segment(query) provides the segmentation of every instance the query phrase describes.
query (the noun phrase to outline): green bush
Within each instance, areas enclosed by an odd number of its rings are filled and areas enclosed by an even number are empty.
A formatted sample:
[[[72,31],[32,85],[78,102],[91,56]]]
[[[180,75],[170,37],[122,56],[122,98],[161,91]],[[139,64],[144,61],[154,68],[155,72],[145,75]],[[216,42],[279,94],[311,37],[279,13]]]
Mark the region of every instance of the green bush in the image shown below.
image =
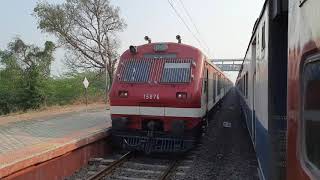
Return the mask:
[[[53,59],[54,44],[51,42],[46,42],[45,46],[42,50],[35,46],[25,44],[20,38],[8,44],[8,49],[3,51],[0,50],[0,115],[11,113],[11,112],[24,111],[31,109],[37,109],[43,106],[62,105],[71,104],[79,102],[84,103],[84,88],[82,82],[86,76],[90,83],[88,90],[88,98],[89,102],[93,102],[101,100],[105,97],[105,77],[96,72],[76,73],[54,78],[50,76],[50,66]]]
[[[1,76],[4,72],[0,70],[0,111],[0,115],[7,114],[13,112],[20,111],[24,111],[30,109],[37,109],[44,106],[63,105],[78,103],[85,103],[85,91],[84,87],[82,83],[85,76],[90,83],[88,89],[88,100],[90,103],[104,100],[105,96],[105,78],[102,76],[100,76],[96,73],[87,73],[75,74],[71,76],[65,76],[52,78],[52,77],[37,82],[32,78],[27,82],[28,77],[20,78],[22,79],[16,78],[19,76]],[[33,78],[37,75],[33,73]]]
[[[85,91],[84,87],[82,83],[85,76],[90,83],[88,89],[88,98],[89,102],[92,102],[103,99],[105,95],[105,83],[104,78],[100,77],[96,78],[94,77],[98,75],[95,73],[83,73],[81,74],[77,74],[70,77],[66,77],[52,78],[46,81],[45,92],[45,102],[48,106],[55,105],[62,105],[71,104],[80,101],[84,102],[85,96]]]

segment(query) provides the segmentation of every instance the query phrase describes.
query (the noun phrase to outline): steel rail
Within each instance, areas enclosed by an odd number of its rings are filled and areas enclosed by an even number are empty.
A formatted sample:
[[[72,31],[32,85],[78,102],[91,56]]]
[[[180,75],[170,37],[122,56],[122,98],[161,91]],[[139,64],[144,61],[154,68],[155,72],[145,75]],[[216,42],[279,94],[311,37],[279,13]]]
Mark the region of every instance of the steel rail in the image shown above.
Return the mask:
[[[109,174],[116,168],[120,165],[124,163],[126,161],[131,157],[132,157],[133,153],[134,152],[129,152],[127,153],[120,158],[120,159],[113,162],[108,166],[105,168],[101,170],[97,173],[88,178],[88,180],[98,180],[103,178]]]
[[[171,173],[175,171],[178,166],[179,162],[178,158],[177,160],[176,158],[168,167],[166,170],[159,179],[160,180],[164,180],[168,179]]]

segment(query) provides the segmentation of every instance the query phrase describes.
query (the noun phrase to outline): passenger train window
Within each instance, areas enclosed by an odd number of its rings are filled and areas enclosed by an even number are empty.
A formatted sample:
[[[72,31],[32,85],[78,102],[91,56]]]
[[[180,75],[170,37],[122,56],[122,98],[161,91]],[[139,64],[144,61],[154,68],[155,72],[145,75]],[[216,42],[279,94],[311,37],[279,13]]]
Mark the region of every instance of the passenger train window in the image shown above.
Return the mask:
[[[248,72],[247,72],[244,77],[245,77],[244,81],[245,79],[245,96],[247,99],[248,95]]]
[[[303,110],[302,114],[303,128],[303,148],[305,159],[309,168],[312,170],[320,171],[320,109],[320,65],[320,56],[310,58],[304,68],[303,77]]]
[[[217,94],[220,95],[220,94],[221,90],[220,92],[221,88],[221,79],[219,74],[218,76],[217,89]]]
[[[212,82],[213,86],[213,99],[215,102],[216,92],[216,76],[213,72],[213,84]]]
[[[206,79],[204,79],[203,92],[205,95],[207,92],[208,83]]]
[[[244,77],[245,77],[245,81],[244,79],[245,83],[245,96],[247,99],[248,95],[248,73],[246,73]]]
[[[266,43],[265,38],[265,23],[263,23],[262,32],[262,42],[261,47],[262,45],[262,50],[266,49],[265,48]]]

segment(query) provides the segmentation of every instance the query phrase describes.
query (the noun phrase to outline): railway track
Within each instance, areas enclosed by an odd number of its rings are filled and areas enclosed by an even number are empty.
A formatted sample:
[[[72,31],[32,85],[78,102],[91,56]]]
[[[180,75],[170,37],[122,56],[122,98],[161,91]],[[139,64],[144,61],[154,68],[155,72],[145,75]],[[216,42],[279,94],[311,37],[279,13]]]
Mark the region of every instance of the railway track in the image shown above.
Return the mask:
[[[108,159],[100,158],[92,159],[91,165],[95,167],[89,168],[86,175],[82,175],[81,179],[98,180],[113,180],[117,179],[126,180],[160,180],[179,179],[183,179],[185,172],[191,165],[193,156],[187,154],[183,156],[175,157],[162,155],[159,157],[153,157],[141,155],[142,156],[138,155],[133,152],[128,152],[123,155],[118,155],[119,158],[114,158]]]
[[[98,180],[102,179],[108,175],[112,173],[112,171],[125,162],[130,158],[133,156],[133,152],[128,152],[119,159],[112,162],[106,167],[99,171],[95,174],[91,176],[90,176],[88,180]]]

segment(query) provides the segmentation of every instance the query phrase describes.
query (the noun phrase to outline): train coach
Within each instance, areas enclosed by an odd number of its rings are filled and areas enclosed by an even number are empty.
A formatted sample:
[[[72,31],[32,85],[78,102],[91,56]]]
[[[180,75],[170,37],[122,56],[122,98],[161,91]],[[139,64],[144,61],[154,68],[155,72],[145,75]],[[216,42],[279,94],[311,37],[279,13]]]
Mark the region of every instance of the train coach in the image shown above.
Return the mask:
[[[156,152],[184,152],[192,148],[206,121],[206,116],[225,95],[232,86],[232,82],[214,65],[209,61],[201,51],[196,48],[181,43],[180,36],[177,36],[179,43],[151,43],[150,39],[146,37],[149,43],[139,46],[132,46],[121,55],[112,87],[109,94],[112,124],[112,137],[114,143],[126,149],[142,151],[149,153]]]
[[[320,16],[320,0],[266,0],[262,11],[254,26],[252,35],[236,84],[239,93],[241,97],[241,105],[248,129],[258,158],[260,179],[275,180],[313,180],[320,179],[320,145],[319,141],[320,135],[320,68],[320,26],[319,22]]]

